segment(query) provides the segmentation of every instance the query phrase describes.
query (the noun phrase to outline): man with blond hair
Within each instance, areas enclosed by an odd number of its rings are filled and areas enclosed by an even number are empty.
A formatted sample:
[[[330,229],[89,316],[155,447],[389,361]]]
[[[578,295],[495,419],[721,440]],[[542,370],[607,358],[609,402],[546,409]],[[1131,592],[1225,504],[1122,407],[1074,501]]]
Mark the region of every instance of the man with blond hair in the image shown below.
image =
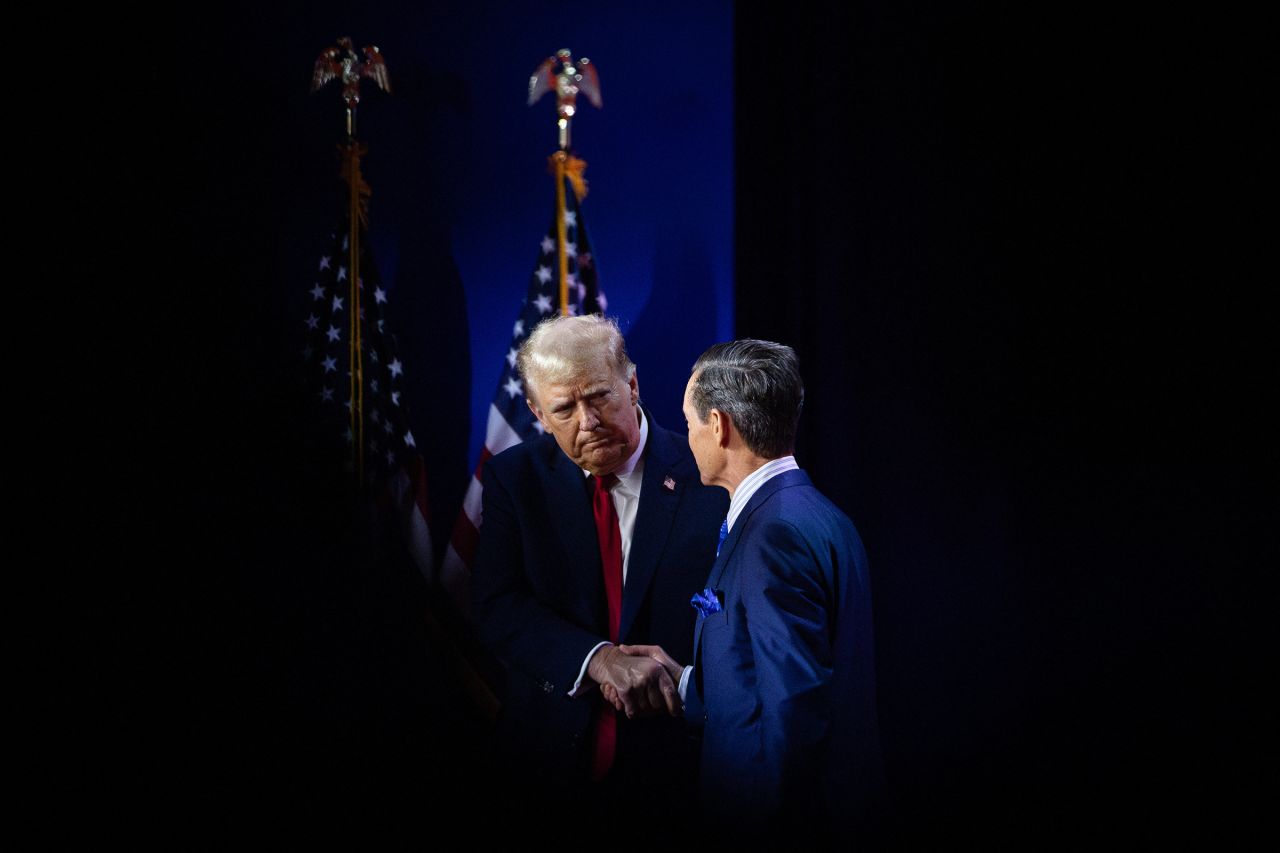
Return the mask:
[[[718,528],[729,503],[724,489],[703,486],[685,436],[662,429],[640,403],[638,376],[615,322],[595,316],[554,318],[539,325],[521,348],[517,360],[528,404],[545,434],[495,456],[484,467],[483,522],[471,584],[473,610],[483,640],[506,665],[507,682],[495,738],[503,771],[535,805],[564,797],[610,797],[633,806],[653,805],[688,810],[694,801],[697,749],[684,732],[676,684],[660,663],[649,657],[621,655],[617,644],[654,644],[690,658],[695,612],[689,605],[689,590],[702,589],[715,556]],[[600,697],[604,684],[617,699],[621,711]]]

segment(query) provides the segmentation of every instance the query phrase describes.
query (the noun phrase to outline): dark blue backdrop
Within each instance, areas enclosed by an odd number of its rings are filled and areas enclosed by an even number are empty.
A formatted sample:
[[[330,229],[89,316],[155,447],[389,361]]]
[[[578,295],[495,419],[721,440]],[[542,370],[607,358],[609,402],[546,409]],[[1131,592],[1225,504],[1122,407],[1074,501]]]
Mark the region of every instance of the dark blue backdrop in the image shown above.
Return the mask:
[[[612,305],[628,327],[648,403],[673,406],[690,359],[706,342],[736,333],[785,339],[800,350],[810,399],[797,452],[818,483],[863,529],[873,570],[884,738],[889,775],[907,829],[924,836],[1031,839],[1092,834],[1129,817],[1137,834],[1199,816],[1215,792],[1246,800],[1255,789],[1236,765],[1258,768],[1269,611],[1253,588],[1275,564],[1275,428],[1254,409],[1273,383],[1269,320],[1210,219],[1240,210],[1221,201],[1193,209],[1183,194],[1199,145],[1183,100],[1205,84],[1153,21],[958,4],[862,2],[809,14],[789,7],[665,6],[537,7],[515,19],[498,3],[356,10],[317,3],[209,13],[162,41],[182,55],[150,71],[173,90],[123,125],[115,113],[101,125],[159,175],[148,187],[120,168],[112,201],[141,202],[105,255],[146,243],[115,268],[156,273],[155,301],[120,320],[106,319],[125,288],[97,287],[95,331],[139,347],[123,362],[95,355],[87,370],[125,370],[82,403],[99,426],[117,416],[129,439],[154,420],[164,435],[135,453],[93,443],[92,469],[144,532],[121,527],[129,555],[155,544],[164,576],[191,584],[179,597],[161,583],[152,610],[181,617],[184,648],[148,630],[139,648],[171,656],[190,681],[169,750],[212,802],[311,803],[447,793],[445,808],[487,817],[483,780],[469,777],[469,755],[483,739],[439,639],[425,634],[423,582],[400,562],[372,559],[344,523],[349,517],[300,449],[293,342],[303,293],[338,195],[335,98],[305,94],[314,53],[341,33],[387,50],[395,93],[368,92],[362,115],[376,252],[393,287],[393,318],[411,380],[415,430],[428,458],[438,545],[445,538],[475,455],[483,413],[552,198],[543,160],[554,146],[549,104],[523,107],[524,79],[543,56],[566,45],[600,64],[606,110],[585,109],[574,134],[593,186],[586,209]],[[151,669],[133,668],[129,700],[165,684]],[[128,702],[120,717],[141,737],[160,732]],[[507,827],[523,839],[556,829]],[[138,483],[136,504],[116,497]]]
[[[377,43],[388,60],[393,92],[387,96],[366,83],[358,121],[359,136],[369,147],[363,170],[373,190],[370,212],[372,245],[391,298],[390,320],[405,362],[414,431],[429,469],[437,546],[446,538],[480,448],[501,365],[555,195],[545,158],[557,148],[553,98],[526,106],[527,79],[541,60],[563,46],[592,59],[601,73],[604,110],[583,103],[573,127],[573,150],[588,162],[585,213],[611,314],[619,319],[640,372],[642,395],[661,423],[679,424],[681,393],[689,365],[708,344],[733,336],[734,189],[732,8],[726,3],[567,6],[548,2],[514,5],[491,2],[327,9],[261,13],[228,32],[226,49],[262,71],[251,98],[235,106],[256,143],[243,163],[266,183],[251,204],[279,241],[272,261],[276,277],[253,296],[259,306],[273,306],[283,350],[261,355],[282,362],[294,344],[305,291],[339,192],[333,146],[340,138],[343,118],[336,87],[308,96],[310,65],[319,49],[346,33],[359,45]],[[203,104],[230,103],[222,82],[209,79]]]

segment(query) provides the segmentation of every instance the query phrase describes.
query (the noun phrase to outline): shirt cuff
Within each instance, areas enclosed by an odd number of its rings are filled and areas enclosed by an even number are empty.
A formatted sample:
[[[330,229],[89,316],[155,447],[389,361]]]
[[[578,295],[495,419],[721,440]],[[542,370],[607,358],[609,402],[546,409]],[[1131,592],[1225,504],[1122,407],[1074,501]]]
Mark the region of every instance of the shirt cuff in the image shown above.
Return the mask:
[[[588,691],[593,684],[589,684],[585,687],[581,686],[588,668],[589,662],[594,654],[601,648],[613,644],[607,641],[602,641],[591,649],[584,659],[577,678],[568,694],[569,698],[574,698]]]
[[[693,669],[692,665],[684,666],[678,685],[678,692],[681,699],[682,705],[684,705],[688,682]]]

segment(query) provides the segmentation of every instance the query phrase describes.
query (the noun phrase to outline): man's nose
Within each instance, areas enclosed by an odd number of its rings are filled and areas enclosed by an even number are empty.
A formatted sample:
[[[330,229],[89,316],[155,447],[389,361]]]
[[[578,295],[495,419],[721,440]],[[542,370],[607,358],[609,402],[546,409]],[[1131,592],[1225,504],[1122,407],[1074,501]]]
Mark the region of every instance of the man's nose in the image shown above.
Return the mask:
[[[579,416],[580,430],[584,432],[590,432],[595,430],[598,426],[600,422],[598,415],[593,408],[585,403],[579,403]]]

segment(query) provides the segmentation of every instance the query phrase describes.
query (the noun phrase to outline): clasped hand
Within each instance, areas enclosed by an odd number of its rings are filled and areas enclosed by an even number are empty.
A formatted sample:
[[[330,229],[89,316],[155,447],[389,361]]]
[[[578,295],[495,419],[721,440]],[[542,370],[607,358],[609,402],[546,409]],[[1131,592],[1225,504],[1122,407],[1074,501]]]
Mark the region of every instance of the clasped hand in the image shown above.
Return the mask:
[[[659,646],[643,645],[604,646],[592,657],[589,667],[589,674],[599,685],[604,699],[630,718],[668,713],[673,716],[681,716],[683,709],[677,687],[683,668]]]

